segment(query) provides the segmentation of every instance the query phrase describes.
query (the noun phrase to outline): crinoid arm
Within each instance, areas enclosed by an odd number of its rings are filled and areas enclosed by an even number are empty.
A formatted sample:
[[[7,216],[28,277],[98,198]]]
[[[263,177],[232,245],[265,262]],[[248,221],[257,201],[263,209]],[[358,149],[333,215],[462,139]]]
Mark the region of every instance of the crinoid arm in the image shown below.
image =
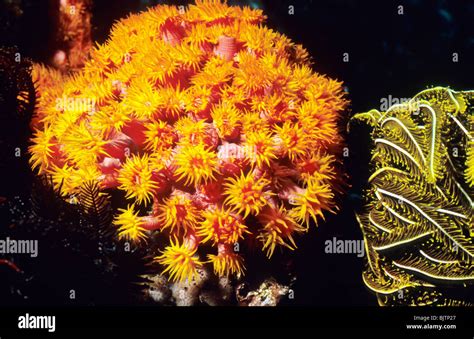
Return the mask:
[[[363,121],[372,127],[372,148],[371,173],[366,194],[366,207],[357,217],[363,232],[368,255],[363,278],[368,288],[377,293],[379,304],[384,305],[472,305],[474,301],[466,291],[474,286],[474,194],[472,178],[473,171],[474,103],[474,91],[458,92],[447,88],[437,87],[422,91],[404,104],[392,106],[385,113],[374,110],[354,116],[353,120]]]

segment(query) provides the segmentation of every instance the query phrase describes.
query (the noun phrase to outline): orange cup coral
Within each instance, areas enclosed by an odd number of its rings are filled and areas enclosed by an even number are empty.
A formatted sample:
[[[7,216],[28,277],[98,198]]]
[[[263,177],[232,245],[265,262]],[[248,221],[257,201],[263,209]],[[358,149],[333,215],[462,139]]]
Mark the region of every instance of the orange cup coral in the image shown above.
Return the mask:
[[[130,203],[127,209],[119,209],[115,219],[119,237],[144,244],[152,231],[169,234],[169,244],[156,259],[175,280],[191,278],[202,265],[211,264],[217,275],[242,274],[245,269],[243,257],[236,250],[235,243],[255,238],[269,258],[277,246],[295,249],[295,235],[306,232],[309,221],[323,217],[323,212],[336,210],[334,198],[340,179],[336,169],[341,143],[337,120],[347,103],[340,83],[312,71],[307,52],[302,46],[293,43],[285,36],[262,25],[265,18],[261,10],[228,6],[220,1],[199,1],[182,11],[172,6],[158,6],[120,21],[113,26],[109,41],[94,48],[82,72],[67,77],[38,65],[32,71],[38,86],[39,103],[32,125],[35,130],[30,150],[32,167],[42,173],[50,174],[64,196],[74,195],[86,181],[95,180],[104,188],[122,190]],[[138,206],[149,209],[148,215],[139,215]]]

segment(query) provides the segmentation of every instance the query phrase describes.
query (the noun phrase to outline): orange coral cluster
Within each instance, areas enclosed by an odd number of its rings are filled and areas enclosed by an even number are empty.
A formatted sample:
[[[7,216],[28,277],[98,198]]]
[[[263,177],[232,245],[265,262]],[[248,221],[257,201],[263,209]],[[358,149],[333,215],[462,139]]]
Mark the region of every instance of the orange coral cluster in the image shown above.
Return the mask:
[[[306,232],[308,223],[323,216],[323,211],[335,211],[334,195],[340,181],[336,169],[341,143],[337,125],[339,114],[347,104],[340,83],[312,71],[306,50],[282,35],[262,25],[265,18],[261,10],[228,6],[218,1],[198,1],[184,11],[172,6],[158,6],[115,23],[108,42],[96,47],[82,72],[65,78],[40,66],[35,66],[34,75],[38,84],[39,104],[32,125],[35,131],[30,150],[32,166],[40,173],[50,174],[65,196],[75,194],[86,180],[97,180],[103,188],[122,190],[132,203],[115,216],[119,237],[143,243],[154,230],[169,234],[170,243],[156,259],[175,280],[190,279],[203,264],[212,264],[217,275],[242,274],[245,266],[236,244],[248,239],[256,239],[269,258],[277,246],[295,249],[295,235]],[[149,215],[139,215],[137,205],[148,208]]]

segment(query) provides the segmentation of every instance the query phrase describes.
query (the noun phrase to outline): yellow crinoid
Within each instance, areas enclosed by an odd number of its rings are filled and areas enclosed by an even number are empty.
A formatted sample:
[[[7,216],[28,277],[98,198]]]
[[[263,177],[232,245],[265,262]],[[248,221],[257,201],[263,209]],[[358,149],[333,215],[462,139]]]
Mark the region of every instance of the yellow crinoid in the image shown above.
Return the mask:
[[[434,87],[423,90],[404,103],[391,106],[384,111],[374,109],[354,115],[353,122],[361,122],[371,127],[371,171],[365,196],[366,206],[357,216],[364,238],[366,252],[366,263],[362,277],[366,286],[377,294],[379,305],[442,306],[473,306],[473,301],[469,292],[474,280],[474,193],[473,186],[474,164],[473,158],[474,116],[474,91],[457,91],[443,87]]]
[[[203,263],[199,261],[198,257],[196,254],[198,248],[184,242],[181,245],[176,237],[174,241],[170,238],[170,245],[166,247],[161,256],[154,257],[156,261],[165,267],[163,273],[169,272],[169,279],[176,281],[192,280],[197,275],[197,269],[201,267]]]
[[[34,129],[29,150],[31,167],[40,174],[50,176],[65,198],[80,192],[86,181],[95,181],[105,195],[124,196],[131,205],[127,209],[118,211],[114,223],[121,239],[139,241],[148,236],[147,245],[156,248],[167,244],[153,243],[170,240],[171,244],[158,260],[176,280],[194,277],[195,268],[208,265],[218,275],[243,275],[245,253],[234,253],[231,248],[246,241],[255,244],[270,257],[277,249],[296,249],[297,236],[303,234],[309,222],[322,219],[325,213],[336,210],[335,194],[341,183],[342,138],[339,132],[340,115],[348,103],[341,83],[314,71],[307,51],[284,35],[264,25],[265,16],[262,10],[228,5],[224,0],[199,0],[194,4],[184,7],[159,5],[116,22],[107,41],[92,48],[89,59],[81,70],[69,75],[35,64],[32,74],[37,84],[38,103],[31,125]],[[199,258],[210,259],[200,263]]]
[[[470,186],[474,186],[474,139],[470,141],[470,147],[468,146],[466,163],[465,176],[467,182]]]

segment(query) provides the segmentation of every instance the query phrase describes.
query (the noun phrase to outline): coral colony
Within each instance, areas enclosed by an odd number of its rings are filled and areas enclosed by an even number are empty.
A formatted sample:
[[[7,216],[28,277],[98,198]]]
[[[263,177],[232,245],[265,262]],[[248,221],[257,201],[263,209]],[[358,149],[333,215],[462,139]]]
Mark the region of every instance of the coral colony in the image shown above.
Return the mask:
[[[118,237],[144,245],[150,244],[152,232],[161,232],[169,238],[155,258],[172,280],[191,279],[203,265],[211,265],[218,276],[241,275],[245,270],[244,259],[235,245],[246,240],[254,240],[269,258],[278,246],[295,249],[295,236],[307,232],[311,219],[315,222],[324,217],[323,212],[336,212],[335,196],[341,180],[336,168],[342,143],[337,124],[341,112],[347,105],[341,83],[312,71],[307,52],[302,46],[293,43],[285,36],[262,25],[265,18],[261,10],[229,6],[218,1],[198,1],[184,11],[172,6],[161,5],[115,23],[107,42],[94,48],[82,72],[67,76],[37,64],[33,71],[40,100],[32,124],[34,133],[30,150],[32,167],[40,174],[49,174],[66,199],[72,198],[86,181],[97,181],[103,189],[123,190],[129,203],[127,208],[117,210],[114,222],[118,230]]]
[[[367,193],[367,210],[358,217],[367,247],[367,267],[363,275],[365,284],[378,294],[379,304],[440,305],[469,305],[469,302],[449,293],[446,282],[465,290],[467,281],[474,279],[474,188],[474,118],[473,113],[474,91],[458,92],[445,88],[437,87],[420,92],[408,102],[392,106],[385,113],[374,110],[356,115],[354,119],[363,121],[373,127],[372,136],[374,147],[372,154],[373,171],[369,179],[370,187]]]

